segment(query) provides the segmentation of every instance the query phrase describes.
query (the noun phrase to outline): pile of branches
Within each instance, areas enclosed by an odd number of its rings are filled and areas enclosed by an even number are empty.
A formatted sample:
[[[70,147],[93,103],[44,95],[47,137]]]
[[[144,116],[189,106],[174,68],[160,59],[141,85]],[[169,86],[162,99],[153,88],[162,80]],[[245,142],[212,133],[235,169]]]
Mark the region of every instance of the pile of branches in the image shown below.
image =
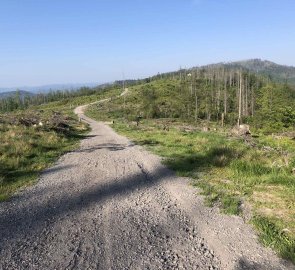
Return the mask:
[[[26,117],[21,117],[18,121],[18,125],[22,125],[28,127],[32,126],[36,126],[40,124],[41,123],[42,123],[40,118],[35,116],[24,116]]]
[[[65,117],[61,114],[55,111],[51,117],[47,119],[46,123],[46,127],[47,127],[50,129],[60,133],[66,133],[70,131],[71,129],[70,121],[71,119],[67,117]]]
[[[59,133],[67,133],[71,131],[71,122],[73,121],[71,118],[64,116],[59,112],[52,111],[52,114],[48,115],[44,115],[43,111],[35,111],[37,112],[32,112],[24,114],[4,114],[0,115],[0,124],[7,125],[19,126],[32,127],[45,130],[53,130]]]

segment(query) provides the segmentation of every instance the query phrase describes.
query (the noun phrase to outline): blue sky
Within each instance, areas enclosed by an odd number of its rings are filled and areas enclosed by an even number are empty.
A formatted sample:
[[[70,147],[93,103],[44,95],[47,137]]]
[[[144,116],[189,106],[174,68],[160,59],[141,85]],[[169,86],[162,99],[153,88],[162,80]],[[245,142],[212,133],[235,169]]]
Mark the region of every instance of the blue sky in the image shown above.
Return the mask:
[[[295,0],[121,0],[0,0],[0,87],[43,85],[55,83],[105,82],[123,78],[123,72],[126,78],[140,78],[162,72],[176,70],[180,67],[191,67],[216,62],[258,58],[267,59],[282,64],[295,65]]]

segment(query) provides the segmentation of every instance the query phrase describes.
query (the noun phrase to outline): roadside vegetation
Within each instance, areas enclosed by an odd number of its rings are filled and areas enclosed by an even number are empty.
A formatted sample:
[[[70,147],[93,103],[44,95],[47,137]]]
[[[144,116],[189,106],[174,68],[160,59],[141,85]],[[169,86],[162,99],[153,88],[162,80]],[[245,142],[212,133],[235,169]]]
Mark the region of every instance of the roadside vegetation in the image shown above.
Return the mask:
[[[35,124],[30,124],[31,119],[36,119],[36,111],[29,111],[20,114],[6,115],[5,123],[2,123],[0,127],[0,138],[1,142],[0,149],[0,201],[6,199],[16,191],[20,187],[33,183],[36,179],[40,172],[52,164],[63,153],[73,150],[87,128],[84,124],[78,123],[75,119],[58,114],[58,120],[54,113],[39,113],[37,117],[43,118]],[[10,123],[16,119],[20,120],[27,119],[16,123]],[[41,127],[38,123],[44,123]],[[48,120],[51,123],[47,124]],[[6,118],[11,117],[10,120]]]
[[[295,159],[295,142],[289,139],[281,142],[271,136],[260,137],[255,139],[255,147],[250,146],[243,139],[230,136],[225,133],[205,132],[187,127],[183,127],[183,123],[175,122],[170,125],[169,131],[164,130],[166,123],[161,121],[145,120],[139,125],[116,121],[114,128],[119,132],[130,138],[138,144],[143,145],[153,152],[164,157],[164,163],[179,175],[192,178],[194,186],[201,188],[201,194],[205,195],[205,201],[208,206],[218,205],[223,213],[240,215],[255,225],[260,234],[263,243],[277,250],[282,256],[295,262],[295,224],[294,220],[295,214],[295,178],[292,172]],[[285,149],[281,152],[276,149]]]
[[[206,204],[210,206],[218,206],[224,213],[239,215],[254,225],[260,236],[262,243],[273,248],[283,257],[295,262],[295,145],[294,90],[291,86],[273,83],[265,79],[244,73],[231,74],[238,80],[231,83],[221,75],[225,71],[219,70],[219,81],[217,73],[210,70],[210,75],[197,75],[192,73],[180,74],[171,74],[166,77],[160,76],[129,88],[129,92],[125,98],[115,99],[110,103],[92,105],[86,113],[95,119],[106,121],[114,120],[114,128],[137,143],[146,147],[164,158],[164,163],[179,175],[193,178],[192,184],[199,188],[204,196]],[[237,121],[250,125],[251,134],[236,132]],[[224,110],[226,105],[226,115]]]
[[[294,87],[272,81],[267,77],[251,73],[246,70],[222,67],[215,68],[210,67],[187,70],[158,75],[147,79],[125,82],[130,91],[124,97],[116,98],[123,90],[124,82],[118,82],[101,89],[83,89],[78,93],[63,92],[50,93],[49,97],[41,95],[25,99],[18,96],[1,102],[0,127],[0,200],[4,200],[20,187],[27,185],[35,181],[39,173],[55,161],[60,155],[77,147],[77,143],[87,131],[87,126],[79,122],[73,112],[76,106],[111,97],[111,102],[101,103],[90,106],[86,114],[95,119],[109,122],[114,121],[113,128],[164,158],[164,162],[179,175],[193,179],[192,185],[198,187],[208,206],[217,206],[226,214],[240,215],[255,226],[263,243],[275,249],[281,256],[295,262],[295,94]],[[246,130],[241,129],[241,124],[246,124]]]
[[[86,124],[79,122],[73,111],[76,106],[88,103],[114,95],[119,91],[116,86],[112,89],[107,91],[102,90],[90,95],[64,98],[58,101],[46,103],[37,106],[32,105],[23,110],[13,110],[13,112],[0,113],[0,201],[6,200],[16,191],[20,188],[34,183],[41,172],[50,166],[63,154],[73,150],[78,147],[78,143],[84,136],[89,129]]]

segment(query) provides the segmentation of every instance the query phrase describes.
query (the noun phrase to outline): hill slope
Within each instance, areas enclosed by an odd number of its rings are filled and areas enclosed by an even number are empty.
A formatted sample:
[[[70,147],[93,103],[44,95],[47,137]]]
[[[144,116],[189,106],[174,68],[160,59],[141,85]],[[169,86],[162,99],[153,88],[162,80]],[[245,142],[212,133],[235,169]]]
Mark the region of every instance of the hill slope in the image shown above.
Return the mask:
[[[277,82],[281,82],[285,83],[286,81],[291,84],[295,84],[295,67],[291,66],[281,65],[267,60],[255,59],[248,59],[250,60],[239,61],[227,63],[219,63],[207,66],[208,67],[220,67],[233,68],[240,69],[238,68],[246,69],[254,73],[255,73],[266,76]]]
[[[285,258],[295,261],[295,232],[294,219],[295,207],[289,202],[294,202],[294,183],[295,145],[294,141],[295,119],[295,90],[290,86],[278,83],[273,83],[269,80],[238,68],[225,69],[221,66],[215,67],[186,70],[168,74],[161,74],[129,87],[129,93],[122,99],[114,97],[111,102],[92,105],[87,112],[88,116],[100,120],[114,123],[113,127],[134,142],[147,147],[164,158],[164,162],[179,175],[192,178],[195,185],[201,188],[209,205],[218,205],[226,213],[243,215],[244,205],[250,205],[252,210],[252,221],[257,229],[264,244],[272,247]],[[237,136],[236,129],[231,130],[232,126],[237,126],[237,122],[251,125],[249,130],[257,136]],[[283,133],[278,137],[274,132],[285,132],[286,138]]]

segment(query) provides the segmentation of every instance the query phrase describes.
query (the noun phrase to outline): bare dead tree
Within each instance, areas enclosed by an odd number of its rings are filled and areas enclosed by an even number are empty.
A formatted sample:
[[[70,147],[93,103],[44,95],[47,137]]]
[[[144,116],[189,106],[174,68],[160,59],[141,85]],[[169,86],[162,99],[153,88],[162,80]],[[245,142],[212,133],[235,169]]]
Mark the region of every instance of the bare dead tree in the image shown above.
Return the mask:
[[[237,123],[239,127],[241,123],[242,109],[242,86],[243,80],[242,75],[242,71],[240,71],[239,76],[239,92],[238,107],[238,121]]]

